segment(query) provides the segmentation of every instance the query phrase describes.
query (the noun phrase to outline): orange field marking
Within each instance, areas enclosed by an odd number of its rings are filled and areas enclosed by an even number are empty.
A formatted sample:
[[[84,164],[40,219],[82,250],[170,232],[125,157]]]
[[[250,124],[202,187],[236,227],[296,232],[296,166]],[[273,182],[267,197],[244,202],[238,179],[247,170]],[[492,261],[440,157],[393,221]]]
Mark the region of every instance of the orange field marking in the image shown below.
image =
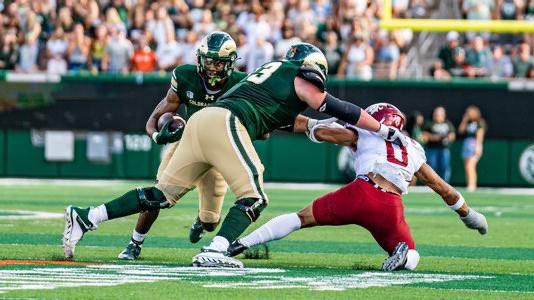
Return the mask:
[[[84,266],[89,265],[97,265],[93,263],[81,262],[77,262],[58,260],[0,260],[0,266],[19,265],[80,265]]]

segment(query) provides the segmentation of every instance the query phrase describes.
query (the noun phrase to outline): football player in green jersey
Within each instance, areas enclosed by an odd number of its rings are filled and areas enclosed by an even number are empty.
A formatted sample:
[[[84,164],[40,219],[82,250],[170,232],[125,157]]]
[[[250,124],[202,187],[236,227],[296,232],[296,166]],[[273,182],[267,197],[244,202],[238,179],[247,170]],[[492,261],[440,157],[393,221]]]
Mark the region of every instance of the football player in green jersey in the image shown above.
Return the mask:
[[[227,33],[215,31],[209,34],[202,41],[197,51],[198,65],[189,64],[178,66],[173,70],[170,87],[166,95],[155,108],[148,120],[146,126],[146,132],[159,144],[169,144],[158,169],[156,181],[168,166],[170,160],[176,149],[183,130],[169,132],[167,123],[158,133],[157,126],[158,117],[167,112],[176,112],[180,104],[184,104],[186,108],[185,120],[196,112],[214,102],[223,94],[248,75],[244,72],[234,71],[234,66],[237,59],[237,48],[233,39]],[[226,189],[226,183],[221,174],[214,169],[210,169],[196,184],[199,191],[199,214],[190,231],[190,242],[197,243],[202,237],[204,230],[213,231],[219,223],[221,209]],[[159,213],[159,209],[141,211],[134,231],[131,240],[124,250],[119,254],[118,258],[127,260],[138,259],[143,241],[150,228],[157,218]]]
[[[167,166],[176,149],[183,130],[169,132],[166,126],[159,133],[156,126],[159,117],[166,112],[176,112],[180,104],[186,104],[186,111],[185,120],[196,112],[214,102],[223,94],[247,75],[245,72],[234,71],[234,66],[237,59],[237,47],[231,36],[224,32],[215,31],[206,36],[202,41],[197,51],[198,65],[187,64],[176,67],[172,72],[171,85],[165,97],[156,107],[150,116],[146,126],[146,132],[159,144],[169,143],[159,167],[156,179],[157,181]],[[226,183],[221,174],[214,169],[210,169],[196,184],[199,192],[199,215],[191,227],[189,238],[192,243],[198,242],[202,237],[204,230],[213,231],[219,223],[221,209],[226,191]],[[141,250],[141,246],[149,230],[159,215],[159,209],[140,212],[131,240],[123,251],[118,255],[119,259],[131,260],[139,257]]]
[[[194,265],[240,267],[242,263],[225,255],[230,242],[235,240],[251,223],[256,220],[268,201],[263,189],[263,166],[251,142],[261,137],[275,129],[294,125],[294,131],[303,132],[319,122],[299,115],[308,106],[368,130],[377,132],[386,140],[406,142],[405,138],[398,130],[381,124],[356,105],[340,100],[325,92],[325,83],[327,71],[326,59],[320,50],[311,44],[302,43],[292,46],[284,60],[266,64],[232,88],[218,101],[194,114],[189,120],[177,149],[155,186],[133,190],[118,198],[98,207],[85,209],[70,206],[66,208],[64,240],[65,256],[71,257],[78,242],[86,231],[95,229],[98,224],[109,219],[119,218],[143,211],[171,207],[184,195],[195,187],[195,183],[213,167],[220,172],[237,198],[235,205],[231,208],[213,242],[193,259]]]

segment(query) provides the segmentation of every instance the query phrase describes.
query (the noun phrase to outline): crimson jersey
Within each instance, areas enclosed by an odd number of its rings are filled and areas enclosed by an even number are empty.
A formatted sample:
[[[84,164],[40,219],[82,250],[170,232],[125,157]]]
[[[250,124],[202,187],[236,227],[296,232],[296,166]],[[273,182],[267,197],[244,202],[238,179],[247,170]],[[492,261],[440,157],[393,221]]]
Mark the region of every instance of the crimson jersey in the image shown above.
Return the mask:
[[[357,130],[358,134],[357,148],[354,154],[356,158],[355,163],[355,171],[357,175],[365,175],[371,172],[380,175],[399,188],[403,193],[407,193],[408,187],[414,175],[426,160],[424,149],[420,144],[412,139],[410,139],[406,146],[400,146],[391,142],[386,141],[376,133],[350,126],[355,130]]]

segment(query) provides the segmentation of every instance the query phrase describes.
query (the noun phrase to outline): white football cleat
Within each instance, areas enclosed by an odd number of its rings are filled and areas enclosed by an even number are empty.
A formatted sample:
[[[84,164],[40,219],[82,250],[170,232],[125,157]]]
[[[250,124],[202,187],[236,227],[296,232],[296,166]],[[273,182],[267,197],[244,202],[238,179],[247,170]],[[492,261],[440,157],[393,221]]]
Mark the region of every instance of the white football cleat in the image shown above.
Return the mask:
[[[64,252],[65,258],[73,258],[75,250],[76,245],[83,237],[84,233],[90,230],[96,230],[97,227],[90,222],[88,218],[89,208],[85,209],[80,208],[72,206],[68,206],[65,210],[65,224],[63,238],[63,242]]]
[[[399,242],[396,246],[391,256],[387,258],[384,262],[382,266],[382,270],[385,271],[392,271],[400,269],[404,267],[407,261],[408,247],[408,245],[404,242]]]
[[[242,262],[234,258],[230,257],[226,255],[226,251],[218,251],[210,249],[203,248],[201,253],[193,257],[192,262],[193,267],[214,267],[237,268],[243,268],[244,266]]]

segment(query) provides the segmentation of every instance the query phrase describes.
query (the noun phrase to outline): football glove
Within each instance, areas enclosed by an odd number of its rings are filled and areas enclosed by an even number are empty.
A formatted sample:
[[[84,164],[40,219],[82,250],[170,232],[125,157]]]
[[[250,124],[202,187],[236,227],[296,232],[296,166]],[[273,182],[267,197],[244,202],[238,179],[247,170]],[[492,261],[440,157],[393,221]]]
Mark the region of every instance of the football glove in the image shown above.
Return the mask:
[[[175,142],[181,139],[183,132],[185,127],[180,127],[174,131],[170,131],[170,126],[174,121],[175,120],[171,119],[163,125],[163,126],[159,132],[154,132],[152,135],[152,139],[158,144],[165,144]]]
[[[408,138],[401,131],[396,128],[387,126],[388,125],[380,124],[380,127],[377,133],[381,136],[387,141],[399,144],[406,145],[408,142]]]
[[[336,123],[335,123],[338,119],[334,117],[330,118],[320,120],[309,118],[307,122],[307,127],[305,132],[309,139],[314,142],[317,143],[321,143],[323,142],[317,140],[314,135],[313,133],[318,127],[319,126],[324,125],[328,125],[333,123],[338,124]]]
[[[469,208],[468,214],[464,217],[460,217],[460,218],[465,225],[467,227],[471,229],[478,230],[478,232],[482,235],[486,234],[488,230],[488,224],[486,219],[484,215],[478,212],[471,208]]]

